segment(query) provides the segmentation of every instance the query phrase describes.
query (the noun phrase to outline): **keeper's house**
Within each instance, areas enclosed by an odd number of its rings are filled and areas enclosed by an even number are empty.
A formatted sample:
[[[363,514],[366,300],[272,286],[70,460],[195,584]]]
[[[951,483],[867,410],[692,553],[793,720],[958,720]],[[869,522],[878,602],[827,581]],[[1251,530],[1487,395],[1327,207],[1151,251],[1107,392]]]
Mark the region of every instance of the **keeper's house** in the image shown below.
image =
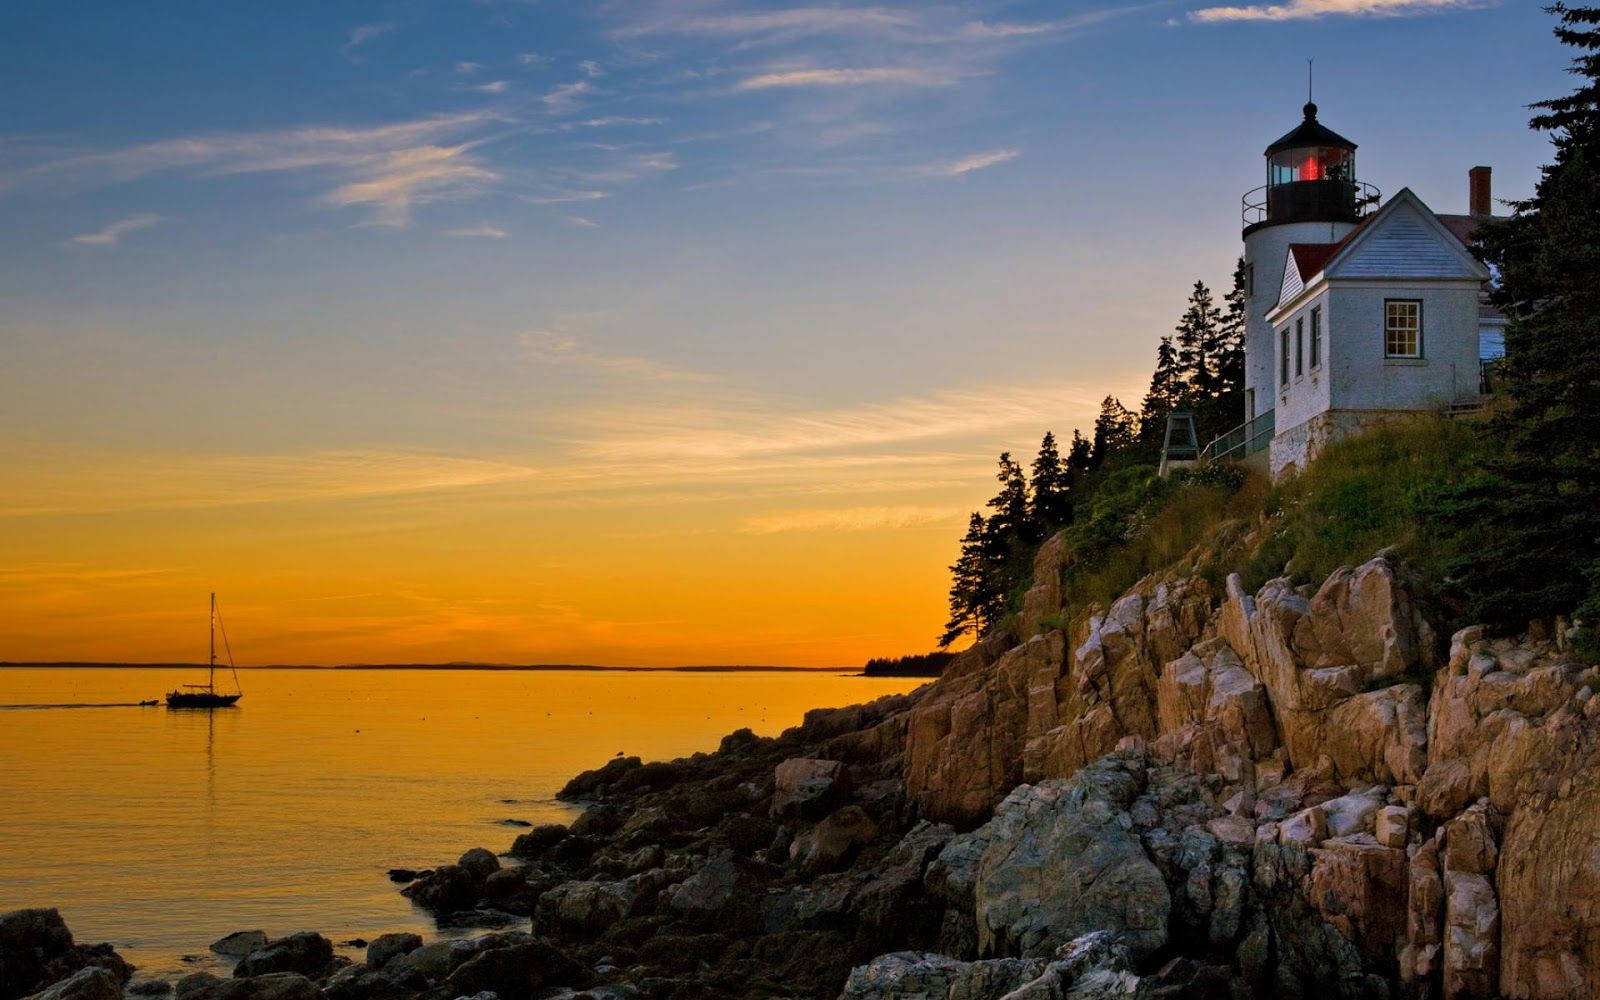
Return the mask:
[[[1355,144],[1318,123],[1316,105],[1307,104],[1303,123],[1267,148],[1267,184],[1244,196],[1246,286],[1249,308],[1246,336],[1245,424],[1211,443],[1209,456],[1264,462],[1275,477],[1303,467],[1326,443],[1366,423],[1399,413],[1446,409],[1480,399],[1485,361],[1503,354],[1503,321],[1483,300],[1490,273],[1467,248],[1473,231],[1490,215],[1490,170],[1479,166],[1470,172],[1470,215],[1439,215],[1407,188],[1383,203],[1376,189],[1355,179]]]

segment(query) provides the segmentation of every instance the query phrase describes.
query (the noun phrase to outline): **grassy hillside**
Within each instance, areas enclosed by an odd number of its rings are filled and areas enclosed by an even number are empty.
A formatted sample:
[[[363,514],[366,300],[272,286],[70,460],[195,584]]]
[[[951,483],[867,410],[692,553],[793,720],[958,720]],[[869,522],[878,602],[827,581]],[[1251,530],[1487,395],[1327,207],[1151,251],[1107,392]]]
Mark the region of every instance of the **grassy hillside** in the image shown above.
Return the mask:
[[[1481,468],[1490,447],[1469,423],[1421,415],[1385,424],[1328,447],[1303,474],[1277,487],[1234,466],[1209,467],[1162,482],[1149,466],[1133,466],[1110,472],[1097,483],[1066,534],[1070,554],[1063,575],[1063,593],[1074,618],[1083,617],[1092,603],[1107,603],[1150,572],[1166,570],[1203,575],[1219,586],[1229,572],[1238,572],[1251,590],[1273,577],[1287,575],[1299,583],[1317,584],[1340,565],[1360,563],[1386,547],[1419,578],[1419,593],[1431,618],[1449,630],[1459,624],[1445,584],[1450,563],[1471,533],[1436,529],[1428,513],[1444,488]]]

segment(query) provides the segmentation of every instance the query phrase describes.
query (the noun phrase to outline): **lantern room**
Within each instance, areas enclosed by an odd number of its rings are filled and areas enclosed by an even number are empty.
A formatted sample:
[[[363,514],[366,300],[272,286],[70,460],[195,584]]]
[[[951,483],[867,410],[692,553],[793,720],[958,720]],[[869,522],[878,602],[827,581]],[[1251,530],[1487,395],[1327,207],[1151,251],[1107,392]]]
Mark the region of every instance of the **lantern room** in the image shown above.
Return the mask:
[[[1266,148],[1267,184],[1245,196],[1244,219],[1247,231],[1254,226],[1306,222],[1356,222],[1369,210],[1376,197],[1376,191],[1355,179],[1355,144],[1318,122],[1316,104],[1306,103],[1303,123]]]

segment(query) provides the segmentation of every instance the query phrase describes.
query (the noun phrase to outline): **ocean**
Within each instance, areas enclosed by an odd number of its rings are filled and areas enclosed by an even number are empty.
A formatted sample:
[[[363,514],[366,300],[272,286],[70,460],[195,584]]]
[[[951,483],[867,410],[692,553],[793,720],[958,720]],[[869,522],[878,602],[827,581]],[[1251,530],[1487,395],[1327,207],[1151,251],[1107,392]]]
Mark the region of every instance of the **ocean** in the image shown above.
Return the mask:
[[[128,706],[197,679],[193,669],[0,668],[0,706],[91,705],[0,709],[0,911],[27,906],[57,906],[79,942],[109,941],[146,976],[174,977],[202,969],[225,973],[229,966],[206,946],[232,930],[261,929],[273,936],[314,929],[338,942],[401,930],[439,934],[386,877],[389,867],[425,868],[452,861],[471,846],[504,851],[524,824],[571,820],[577,811],[552,796],[573,775],[623,753],[658,760],[715,748],[723,734],[742,727],[773,736],[814,707],[847,705],[914,688],[920,679],[858,677],[826,672],[634,672],[431,669],[328,670],[260,669],[239,672],[246,696],[233,710],[197,711]]]

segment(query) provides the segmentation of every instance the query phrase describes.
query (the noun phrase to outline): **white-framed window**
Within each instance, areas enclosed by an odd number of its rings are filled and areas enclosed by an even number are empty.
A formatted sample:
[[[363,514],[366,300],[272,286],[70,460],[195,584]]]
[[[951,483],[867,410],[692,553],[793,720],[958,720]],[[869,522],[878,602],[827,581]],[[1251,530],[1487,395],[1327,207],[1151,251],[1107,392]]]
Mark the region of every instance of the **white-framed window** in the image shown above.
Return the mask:
[[[1310,315],[1310,365],[1313,370],[1321,364],[1322,331],[1321,326],[1322,309],[1320,305],[1312,309]]]
[[[1421,300],[1411,299],[1385,299],[1385,312],[1384,354],[1385,358],[1423,358],[1423,305]]]
[[[1286,387],[1290,379],[1290,332],[1287,326],[1280,331],[1280,384]]]

